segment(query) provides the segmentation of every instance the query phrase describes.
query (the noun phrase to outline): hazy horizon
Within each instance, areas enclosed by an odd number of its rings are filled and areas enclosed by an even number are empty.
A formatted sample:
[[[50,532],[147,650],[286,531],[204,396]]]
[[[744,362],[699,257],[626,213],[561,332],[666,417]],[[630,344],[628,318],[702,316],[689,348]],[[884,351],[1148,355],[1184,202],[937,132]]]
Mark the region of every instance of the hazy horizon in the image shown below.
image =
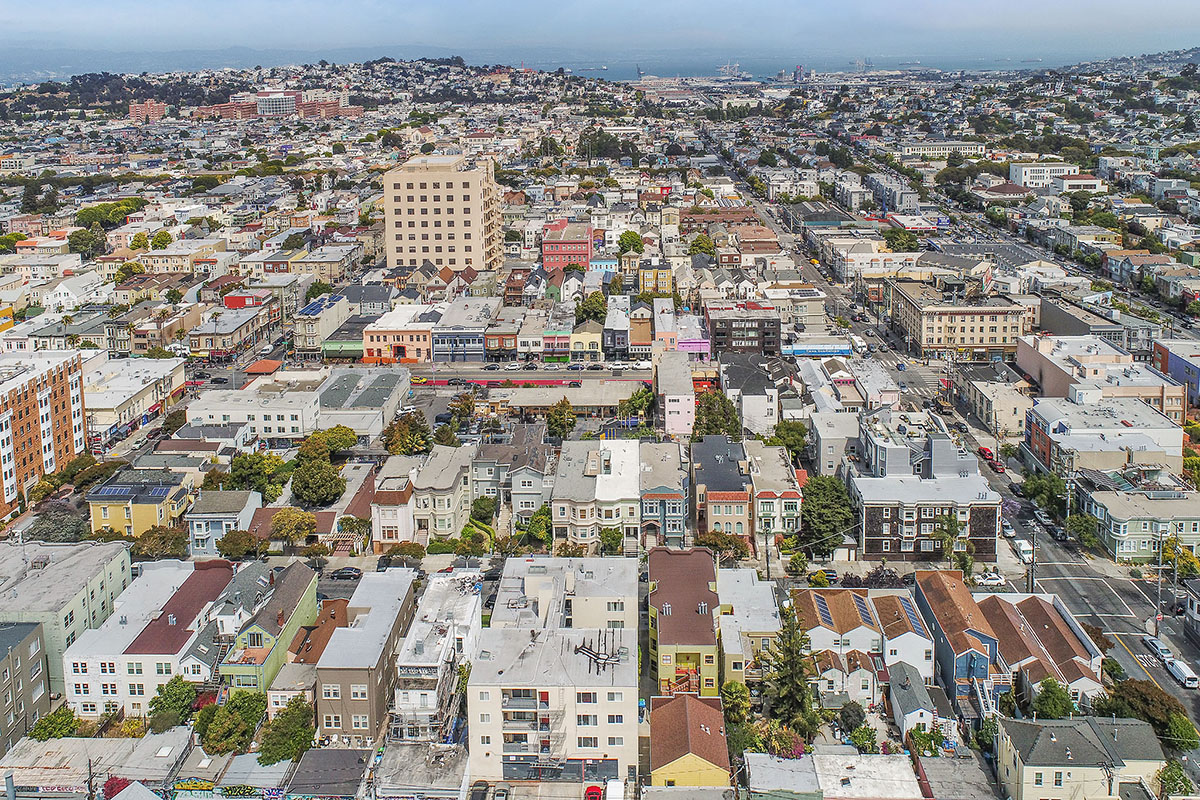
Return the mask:
[[[504,5],[482,0],[417,0],[395,5],[377,0],[346,0],[335,7],[306,0],[286,4],[265,0],[211,0],[205,2],[118,0],[103,4],[73,0],[46,0],[0,16],[6,46],[0,49],[0,75],[82,72],[105,69],[128,71],[171,69],[171,55],[179,55],[180,69],[254,64],[236,63],[239,48],[284,59],[270,63],[297,63],[391,55],[398,58],[460,54],[472,63],[596,63],[652,56],[715,63],[731,59],[780,60],[779,69],[791,63],[844,63],[853,58],[936,59],[952,62],[1040,59],[1052,64],[1188,48],[1200,43],[1200,4],[1190,0],[1159,0],[1148,20],[1145,7],[1112,0],[1045,2],[1041,0],[1011,0],[1003,6],[966,4],[959,0],[910,0],[898,14],[895,4],[872,0],[854,2],[751,0],[733,6],[708,0],[670,0],[654,5],[615,0],[602,8],[560,0],[532,0]]]

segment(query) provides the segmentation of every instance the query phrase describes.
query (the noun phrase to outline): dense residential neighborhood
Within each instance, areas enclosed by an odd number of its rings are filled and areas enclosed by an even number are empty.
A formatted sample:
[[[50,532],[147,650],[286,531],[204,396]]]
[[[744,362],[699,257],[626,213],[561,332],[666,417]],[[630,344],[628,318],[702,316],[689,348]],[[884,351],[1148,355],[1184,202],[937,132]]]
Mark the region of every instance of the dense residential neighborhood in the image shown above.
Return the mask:
[[[745,73],[625,81],[443,58],[73,77],[0,89],[0,646],[0,772],[12,776],[10,799],[49,795],[113,799],[697,798],[1127,800],[1193,796],[1200,774],[1200,337],[1200,159],[1197,50],[980,74],[923,68]]]

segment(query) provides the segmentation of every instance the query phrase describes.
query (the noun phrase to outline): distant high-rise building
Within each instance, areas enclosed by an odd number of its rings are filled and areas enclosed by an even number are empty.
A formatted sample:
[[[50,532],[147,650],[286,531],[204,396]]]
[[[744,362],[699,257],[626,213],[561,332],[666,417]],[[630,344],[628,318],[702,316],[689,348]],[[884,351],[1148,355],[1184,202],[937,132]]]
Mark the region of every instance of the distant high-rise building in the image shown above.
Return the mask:
[[[167,104],[152,100],[148,100],[141,103],[130,103],[129,110],[129,119],[134,122],[152,123],[160,120],[165,116],[167,109]]]
[[[427,260],[436,266],[458,271],[470,267],[478,271],[499,269],[504,259],[501,228],[500,195],[494,176],[492,162],[487,158],[475,164],[462,155],[422,155],[411,159],[384,175],[384,202],[388,267],[418,267]]]

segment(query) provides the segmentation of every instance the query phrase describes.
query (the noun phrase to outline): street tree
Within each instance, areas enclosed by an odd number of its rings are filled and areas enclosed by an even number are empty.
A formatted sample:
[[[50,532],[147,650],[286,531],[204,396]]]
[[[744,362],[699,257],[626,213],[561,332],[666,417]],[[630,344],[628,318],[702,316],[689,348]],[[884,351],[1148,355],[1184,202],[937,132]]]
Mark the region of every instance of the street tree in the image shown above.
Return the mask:
[[[418,410],[402,415],[390,424],[383,432],[384,444],[390,454],[397,455],[415,455],[429,452],[432,442],[430,429],[423,413]]]
[[[246,531],[234,529],[230,531],[217,540],[216,545],[218,551],[223,557],[233,560],[239,560],[252,553],[258,555],[265,547],[265,543]]]
[[[437,427],[433,436],[433,443],[437,445],[452,447],[458,447],[462,444],[449,424],[444,424]]]
[[[149,528],[141,534],[133,544],[132,553],[137,556],[150,559],[160,559],[167,558],[186,559],[188,555],[188,536],[185,528],[156,525]]]
[[[151,249],[156,250],[162,250],[169,246],[174,241],[172,236],[167,230],[160,230],[151,238],[150,243]]]

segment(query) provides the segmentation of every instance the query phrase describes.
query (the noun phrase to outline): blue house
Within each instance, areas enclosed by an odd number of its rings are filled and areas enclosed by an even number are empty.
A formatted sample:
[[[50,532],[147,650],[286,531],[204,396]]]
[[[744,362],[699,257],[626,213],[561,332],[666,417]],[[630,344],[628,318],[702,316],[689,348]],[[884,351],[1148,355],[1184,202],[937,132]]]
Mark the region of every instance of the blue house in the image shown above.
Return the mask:
[[[997,661],[998,645],[997,637],[973,598],[960,571],[953,570],[917,571],[914,600],[934,639],[935,663],[935,678],[951,699],[968,697],[995,678],[990,666]]]

